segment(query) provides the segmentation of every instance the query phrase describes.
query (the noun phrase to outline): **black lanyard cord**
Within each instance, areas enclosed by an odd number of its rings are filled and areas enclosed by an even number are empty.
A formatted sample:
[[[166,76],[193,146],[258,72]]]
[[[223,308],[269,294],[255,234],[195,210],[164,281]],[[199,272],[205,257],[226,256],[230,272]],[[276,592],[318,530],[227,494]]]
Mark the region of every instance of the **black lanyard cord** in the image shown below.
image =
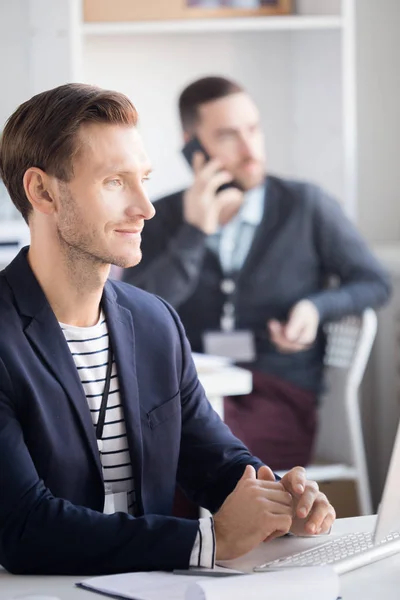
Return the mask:
[[[110,344],[108,354],[108,362],[107,367],[106,376],[100,409],[99,416],[96,428],[96,436],[99,441],[102,438],[104,427],[106,411],[109,393],[111,379],[111,375],[113,360],[113,355],[112,350]]]

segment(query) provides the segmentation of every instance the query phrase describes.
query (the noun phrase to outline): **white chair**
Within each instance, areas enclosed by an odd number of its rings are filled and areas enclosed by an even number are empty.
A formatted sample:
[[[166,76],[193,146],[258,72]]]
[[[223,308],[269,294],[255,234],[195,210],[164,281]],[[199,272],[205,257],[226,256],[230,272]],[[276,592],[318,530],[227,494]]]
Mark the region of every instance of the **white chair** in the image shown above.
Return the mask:
[[[337,322],[326,324],[327,342],[325,358],[325,380],[328,391],[322,396],[319,412],[319,425],[314,454],[315,463],[306,468],[308,478],[320,482],[329,482],[339,480],[351,480],[355,482],[361,514],[372,514],[372,506],[363,435],[359,393],[359,389],[376,334],[377,326],[377,318],[373,309],[366,309],[361,317],[347,317]]]

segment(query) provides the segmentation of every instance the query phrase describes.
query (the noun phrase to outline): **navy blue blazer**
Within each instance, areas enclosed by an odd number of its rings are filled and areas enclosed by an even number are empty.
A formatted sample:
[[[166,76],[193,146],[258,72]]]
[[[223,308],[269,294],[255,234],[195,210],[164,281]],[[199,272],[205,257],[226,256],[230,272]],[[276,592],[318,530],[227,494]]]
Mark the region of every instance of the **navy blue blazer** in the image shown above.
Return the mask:
[[[176,481],[195,502],[215,511],[234,488],[246,465],[262,466],[221,421],[209,404],[197,376],[184,330],[176,314],[170,306],[157,297],[124,283],[106,282],[102,301],[116,360],[139,508],[137,518],[123,513],[103,515],[104,487],[97,443],[88,405],[73,359],[56,318],[27,261],[27,249],[23,249],[10,265],[0,273],[0,564],[13,573],[74,574],[96,574],[140,570],[187,568],[198,529],[198,522],[171,517]]]

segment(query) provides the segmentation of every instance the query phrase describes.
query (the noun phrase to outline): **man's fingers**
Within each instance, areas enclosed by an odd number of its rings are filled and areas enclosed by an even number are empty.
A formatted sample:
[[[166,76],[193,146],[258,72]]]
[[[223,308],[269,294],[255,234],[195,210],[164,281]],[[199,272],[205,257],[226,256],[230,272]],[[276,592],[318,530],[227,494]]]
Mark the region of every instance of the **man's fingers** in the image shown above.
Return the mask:
[[[330,533],[333,524],[336,518],[336,514],[334,508],[331,506],[327,516],[325,518],[318,532],[316,533],[322,534],[326,534]]]
[[[265,504],[267,511],[268,509],[268,514],[275,515],[289,515],[293,520],[293,509],[292,504],[284,504],[283,502],[279,502],[279,500],[276,502],[270,497],[265,499]]]
[[[206,183],[206,189],[207,189],[214,193],[218,190],[219,187],[223,185],[232,181],[232,175],[228,171],[224,170],[220,170],[208,177]]]
[[[307,517],[312,509],[317,497],[319,493],[318,483],[314,482],[308,482],[305,489],[304,493],[299,498],[296,510],[296,514],[299,518],[303,518]]]
[[[242,476],[242,480],[245,479],[249,479],[256,480],[256,472],[253,466],[251,465],[247,465]]]
[[[269,329],[271,340],[277,347],[281,352],[296,352],[304,350],[305,346],[301,343],[297,342],[292,342],[287,339],[283,332],[283,327],[280,323],[276,324],[272,324],[272,321],[269,325]]]
[[[272,331],[277,332],[277,331],[281,331],[282,327],[282,324],[278,321],[274,319],[273,319],[269,321],[268,320],[267,325],[271,332]]]
[[[259,482],[259,486],[262,491],[262,495],[266,500],[270,500],[273,502],[278,502],[288,507],[293,511],[293,498],[290,493],[286,491],[282,487],[271,487],[271,486],[280,484],[274,484],[271,482],[268,483],[264,482]]]
[[[276,480],[274,475],[272,471],[268,466],[264,465],[263,466],[259,468],[257,473],[257,477],[259,480],[276,482]]]
[[[309,345],[313,343],[317,333],[319,321],[319,314],[315,305],[310,300],[304,300],[297,303],[291,311],[287,323],[283,324],[274,319],[268,322],[268,327],[272,340],[281,350],[293,352],[303,350]]]
[[[265,544],[266,543],[272,541],[272,540],[282,536],[285,535],[286,532],[276,531],[274,532],[268,536],[263,540]]]
[[[200,172],[206,163],[206,161],[205,157],[203,153],[199,151],[195,151],[193,155],[192,166],[194,173],[197,174]]]
[[[303,467],[298,466],[293,468],[287,473],[284,476],[281,480],[282,485],[284,485],[285,489],[291,493],[298,497],[305,491],[306,483],[306,473]],[[314,484],[314,482],[310,482],[308,483]]]
[[[306,327],[306,324],[302,316],[295,311],[290,318],[288,322],[284,328],[284,334],[286,338],[289,342],[299,342],[303,334]]]
[[[304,345],[309,345],[312,340],[313,335],[312,334],[312,328],[307,323],[302,329],[297,339],[297,343]]]
[[[264,540],[266,541],[274,537],[278,537],[284,535],[289,532],[292,522],[292,517],[288,514],[270,514],[265,525],[265,535]]]
[[[309,518],[306,525],[306,530],[313,534],[317,534],[328,531],[332,525],[335,519],[335,512],[325,495],[319,492],[315,501]]]

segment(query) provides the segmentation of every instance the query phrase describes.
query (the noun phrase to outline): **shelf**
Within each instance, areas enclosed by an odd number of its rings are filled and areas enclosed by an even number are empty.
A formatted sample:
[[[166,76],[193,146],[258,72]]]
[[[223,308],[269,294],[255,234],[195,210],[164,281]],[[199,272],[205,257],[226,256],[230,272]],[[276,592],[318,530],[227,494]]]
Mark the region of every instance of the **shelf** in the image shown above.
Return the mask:
[[[261,31],[291,31],[314,30],[337,30],[342,28],[343,21],[341,17],[336,15],[312,16],[305,16],[295,15],[293,16],[259,17],[236,18],[200,19],[188,19],[165,21],[146,21],[106,23],[87,23],[82,25],[83,34],[87,36],[157,34],[215,33],[220,32]]]

